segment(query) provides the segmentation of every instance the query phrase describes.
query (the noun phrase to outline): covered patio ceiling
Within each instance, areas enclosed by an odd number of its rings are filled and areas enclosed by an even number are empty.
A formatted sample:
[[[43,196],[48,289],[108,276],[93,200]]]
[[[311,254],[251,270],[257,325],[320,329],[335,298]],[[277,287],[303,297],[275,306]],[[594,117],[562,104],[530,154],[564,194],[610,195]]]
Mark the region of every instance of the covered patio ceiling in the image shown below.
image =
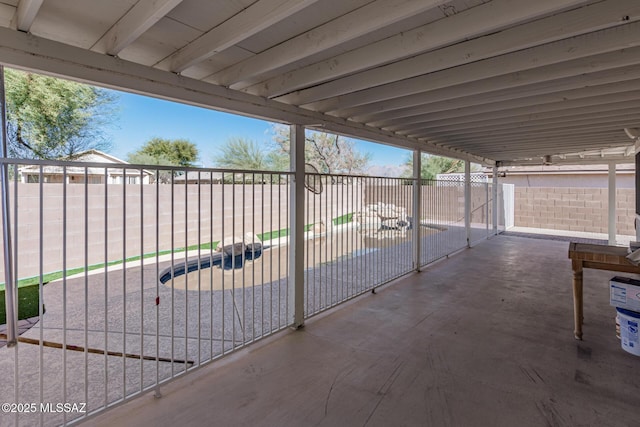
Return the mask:
[[[294,123],[369,140],[456,157],[489,165],[539,163],[545,159],[554,161],[633,160],[633,142],[623,130],[640,126],[640,5],[637,0],[375,0],[80,0],[0,0],[0,63],[148,95],[280,122]]]

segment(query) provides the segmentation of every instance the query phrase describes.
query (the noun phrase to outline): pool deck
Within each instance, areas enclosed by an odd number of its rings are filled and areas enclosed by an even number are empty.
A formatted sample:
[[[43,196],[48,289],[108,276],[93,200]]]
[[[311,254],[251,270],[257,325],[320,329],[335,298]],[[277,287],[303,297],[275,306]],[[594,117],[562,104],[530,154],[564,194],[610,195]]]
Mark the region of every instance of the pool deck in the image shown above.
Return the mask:
[[[623,351],[615,336],[614,309],[609,306],[607,286],[611,273],[593,270],[585,274],[585,341],[573,339],[571,268],[565,241],[499,236],[400,280],[372,295],[367,295],[309,321],[303,330],[283,332],[164,387],[160,400],[147,395],[86,421],[86,426],[142,425],[167,426],[229,425],[240,426],[388,426],[392,425],[526,427],[551,426],[637,426],[640,401],[639,358]]]

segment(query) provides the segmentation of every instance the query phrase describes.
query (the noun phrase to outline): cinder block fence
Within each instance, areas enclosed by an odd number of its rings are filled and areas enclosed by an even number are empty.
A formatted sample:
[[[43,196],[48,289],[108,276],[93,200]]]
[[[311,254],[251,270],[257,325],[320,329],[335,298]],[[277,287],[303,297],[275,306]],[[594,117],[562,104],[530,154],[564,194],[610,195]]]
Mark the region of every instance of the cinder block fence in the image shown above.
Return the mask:
[[[516,187],[515,187],[515,226],[601,233],[607,233],[608,227],[608,193],[606,188],[578,188],[568,187],[560,188],[538,187]],[[616,226],[617,234],[626,235],[634,235],[635,195],[634,189],[617,189],[616,196]]]

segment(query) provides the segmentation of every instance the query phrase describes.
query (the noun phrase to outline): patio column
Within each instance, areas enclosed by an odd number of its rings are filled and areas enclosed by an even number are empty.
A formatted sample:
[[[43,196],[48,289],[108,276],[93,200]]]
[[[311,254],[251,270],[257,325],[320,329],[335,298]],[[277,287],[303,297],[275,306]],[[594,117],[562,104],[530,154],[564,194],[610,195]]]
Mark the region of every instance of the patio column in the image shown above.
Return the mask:
[[[413,244],[413,264],[416,271],[420,271],[421,261],[421,212],[422,188],[421,165],[421,150],[413,150],[413,176],[414,180],[413,193]]]
[[[608,245],[616,245],[616,172],[616,164],[612,161],[608,166]]]
[[[640,139],[636,139],[635,146],[635,180],[636,210],[635,223],[636,237],[636,241],[640,241]]]
[[[466,160],[465,163],[464,188],[465,225],[467,245],[469,248],[471,245],[471,194],[470,171],[470,161]]]
[[[290,187],[290,201],[291,207],[290,211],[289,260],[288,314],[294,328],[301,328],[304,323],[304,233],[305,185],[305,127],[300,125],[290,125],[290,170],[294,173],[292,183]]]
[[[9,179],[8,164],[4,163],[0,169],[0,175],[2,199],[1,205],[2,209],[2,214],[4,265],[6,325],[7,346],[11,347],[17,343],[16,334],[17,328],[16,303],[16,284],[13,279],[13,269],[12,246],[10,225],[9,188],[8,177]],[[6,102],[4,80],[4,67],[0,65],[0,143],[3,160],[8,157],[7,140]]]
[[[492,178],[493,176],[492,193],[492,215],[493,231],[493,235],[498,235],[498,205],[499,207],[498,200],[498,167],[496,163],[493,167]]]

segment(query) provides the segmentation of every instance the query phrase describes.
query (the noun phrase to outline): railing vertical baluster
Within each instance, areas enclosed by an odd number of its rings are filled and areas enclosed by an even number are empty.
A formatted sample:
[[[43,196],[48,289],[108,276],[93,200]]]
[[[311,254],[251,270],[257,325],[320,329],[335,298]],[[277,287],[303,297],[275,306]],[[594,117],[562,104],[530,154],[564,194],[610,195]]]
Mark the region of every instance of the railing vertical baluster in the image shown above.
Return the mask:
[[[126,189],[127,185],[127,169],[123,167],[122,174],[122,196],[123,200],[122,219],[122,257],[123,261],[122,266],[122,286],[123,290],[122,299],[122,323],[123,321],[122,330],[122,400],[126,399],[126,358],[124,355],[126,354],[127,326],[127,302],[126,298],[127,290],[127,248],[126,244],[127,238],[127,218],[126,214],[127,210],[127,194]]]
[[[313,218],[312,222],[313,238],[313,255],[311,268],[313,269],[314,287],[318,290],[314,292],[314,312],[320,311],[321,303],[321,296],[322,294],[321,283],[318,278],[319,268],[319,264],[316,264],[317,260],[317,253],[319,248],[317,248],[318,240],[315,230],[319,230],[320,228],[318,221],[318,212],[317,195],[311,192],[307,192],[309,197],[313,197]],[[314,187],[318,185],[316,181],[320,178],[318,175],[314,175],[313,178]],[[318,303],[315,303],[316,299]]]
[[[62,281],[63,291],[63,305],[62,309],[63,313],[63,322],[62,326],[63,338],[63,349],[66,350],[67,344],[67,260],[67,188],[68,182],[67,167],[63,166],[63,195],[62,199],[63,209],[63,217],[62,256],[63,258],[62,265],[63,283]],[[62,357],[63,365],[63,402],[67,402],[67,352],[63,351]],[[66,424],[67,417],[66,413],[63,413],[63,424]]]
[[[213,185],[214,177],[214,173],[210,171],[209,174],[210,179],[209,182],[209,191],[210,195],[209,200],[209,213],[208,217],[209,227],[209,260],[210,264],[209,285],[209,312],[210,323],[209,327],[210,353],[210,360],[214,360],[213,332],[214,322],[213,324],[214,310],[214,302],[213,281],[214,277],[213,262],[214,238],[213,227],[214,229],[214,189]]]
[[[88,224],[89,220],[88,209],[89,204],[88,179],[88,169],[86,166],[84,169],[84,293],[85,291],[84,300],[84,402],[88,403],[89,389],[88,347],[89,345],[88,335],[89,323],[89,317],[88,313],[89,309],[89,282],[88,278],[89,270],[89,256],[88,252],[89,240],[89,228]]]
[[[257,242],[255,242],[256,231],[255,216],[255,198],[256,177],[255,173],[252,173],[252,206],[251,215],[252,221],[251,230],[252,256],[252,260],[256,259],[255,258],[255,246]],[[252,266],[251,271],[252,278],[251,283],[252,305],[252,313],[251,318],[252,326],[251,341],[256,341],[255,320],[256,316],[255,303],[255,294],[256,290],[255,275],[255,266]],[[261,175],[261,185],[263,185],[264,175]]]
[[[155,285],[156,295],[155,306],[155,319],[156,323],[155,328],[156,332],[155,341],[155,350],[156,354],[155,365],[155,381],[154,396],[157,398],[161,397],[160,384],[160,359],[160,306],[161,302],[160,297],[160,273],[159,269],[160,263],[160,182],[161,170],[156,168],[155,179],[155,197],[156,201],[155,210],[155,273]]]
[[[14,297],[10,300],[13,306],[13,311],[16,323],[19,314],[18,309],[19,292],[18,283],[19,273],[18,269],[19,251],[19,231],[18,224],[19,220],[18,215],[19,198],[18,189],[18,165],[14,163],[14,172],[13,170],[14,179],[13,206],[14,210],[13,227],[14,231],[13,250],[13,273],[12,278],[13,282],[13,286],[15,290]],[[19,403],[20,399],[19,380],[20,376],[19,358],[20,346],[15,345],[14,351],[15,355],[14,385],[15,389],[16,402]],[[16,414],[16,424],[18,426],[19,414]],[[16,329],[16,340],[18,333]],[[7,287],[5,283],[5,293]]]
[[[282,294],[281,289],[282,271],[279,269],[282,262],[281,258],[282,254],[281,252],[278,257],[278,273],[276,277],[278,278],[278,325],[277,329],[282,328]],[[282,174],[278,178],[278,238],[280,238],[280,230],[282,230]],[[285,256],[289,259],[289,249],[291,238],[290,234],[292,225],[287,221],[289,233],[288,236],[289,240],[286,246],[286,252]],[[292,278],[287,274],[286,288],[287,296],[289,292],[289,285]],[[285,315],[287,312],[288,305],[285,305]],[[286,185],[288,191],[289,189],[288,178]],[[287,208],[287,217],[290,211]],[[290,266],[287,262],[287,268]]]
[[[269,333],[273,332],[273,289],[274,285],[273,276],[273,262],[276,257],[275,253],[270,257],[269,280],[270,285],[269,290],[270,294],[269,299]],[[270,237],[272,245],[274,240],[273,227],[274,202],[273,189],[273,180],[270,184],[270,205],[269,223]],[[277,261],[280,262],[280,252],[281,248],[279,244],[277,245],[278,251]],[[279,205],[275,211],[280,215],[281,208]],[[278,185],[280,185],[281,175],[277,175]],[[280,281],[278,281],[278,286],[280,286]],[[279,239],[279,230],[277,235]],[[279,299],[277,304],[280,304]]]
[[[202,327],[201,320],[201,284],[202,276],[201,272],[202,270],[201,261],[202,255],[201,251],[202,241],[202,224],[201,215],[202,211],[201,194],[201,174],[199,170],[197,172],[197,225],[198,230],[197,235],[197,250],[198,262],[197,285],[198,292],[197,303],[198,308],[197,309],[197,350],[198,354],[197,359],[197,366],[201,366],[201,331]],[[210,264],[210,269],[214,266]]]
[[[41,164],[39,167],[38,179],[39,191],[38,189],[39,199],[39,259],[38,263],[39,279],[39,288],[38,292],[39,300],[38,306],[39,330],[39,355],[38,359],[39,369],[39,402],[44,404],[44,347],[43,343],[44,339],[44,313],[43,311],[44,303],[44,220],[43,167]],[[44,422],[44,411],[39,411],[39,421],[41,427]]]
[[[265,261],[264,257],[261,263],[260,262],[261,268],[261,287],[260,285],[261,298],[260,333],[261,337],[265,335],[265,329],[264,308],[265,300],[264,302],[265,294],[264,290],[265,284]],[[265,213],[265,198],[266,200],[265,192],[267,187],[264,181],[261,186],[262,191],[261,206],[261,216],[260,225],[261,229],[260,231],[262,238],[260,239],[263,245],[262,250],[263,257],[265,254],[264,242],[265,232],[265,223],[264,219]],[[274,175],[270,174],[268,175],[270,184],[273,181]]]
[[[345,280],[345,269],[347,249],[345,241],[346,237],[343,229],[340,235],[340,244],[341,248],[340,253],[340,280],[342,284],[342,291],[343,299],[350,297],[349,291],[349,287]],[[345,211],[344,204],[344,184],[340,181],[340,204],[343,215]],[[340,177],[337,178],[340,179]]]
[[[232,278],[231,282],[232,306],[232,350],[236,350],[236,316],[238,315],[237,310],[237,304],[235,292],[236,284],[236,278],[235,274],[236,264],[235,239],[236,233],[235,223],[236,215],[236,174],[232,174],[233,178],[232,183],[232,217],[231,215],[232,221],[231,245],[231,263],[232,267],[231,274]],[[239,322],[239,315],[238,320]]]
[[[225,326],[225,295],[226,291],[225,286],[225,264],[226,266],[224,249],[225,227],[226,218],[225,211],[225,173],[222,173],[221,186],[221,217],[222,221],[221,225],[221,239],[220,243],[221,251],[221,260],[222,266],[220,274],[221,278],[221,352],[222,356],[226,353],[225,348],[226,324]]]
[[[189,304],[188,300],[189,290],[189,282],[188,267],[187,263],[189,247],[189,228],[188,230],[189,222],[189,218],[188,195],[189,191],[188,182],[188,170],[183,171],[185,177],[184,192],[184,257],[183,261],[184,269],[184,278],[185,282],[184,287],[184,356],[183,369],[185,373],[188,368],[188,336],[189,338],[188,329],[188,322]]]
[[[246,288],[245,286],[246,282],[245,278],[246,268],[246,251],[241,251],[241,265],[242,269],[241,273],[242,285],[242,326],[241,324],[242,332],[242,345],[245,345],[247,341],[246,336],[247,325],[246,320]],[[246,221],[246,202],[245,198],[246,190],[246,173],[243,172],[242,177],[242,188],[241,186],[242,194],[242,241],[244,242],[246,235],[246,230],[245,225]]]
[[[358,249],[357,234],[351,227],[349,231],[351,243],[351,254],[349,264],[351,267],[351,273],[349,276],[353,283],[354,294],[357,294],[361,292],[363,285],[360,275],[357,274],[357,267],[358,261],[355,254],[357,254]],[[348,190],[348,203],[349,207],[348,210],[351,214],[354,212],[355,202],[354,204],[353,178],[348,176],[349,183]]]
[[[175,363],[173,362],[175,359],[175,318],[174,314],[175,308],[175,235],[175,171],[171,170],[170,184],[171,204],[171,213],[170,217],[171,229],[171,238],[170,266],[172,274],[171,275],[171,310],[170,314],[171,334],[170,340],[171,344],[171,377],[173,378],[175,374]]]
[[[333,178],[331,196],[331,202],[334,207],[334,215],[338,220],[332,232],[331,251],[331,258],[332,262],[331,275],[332,305],[335,305],[338,300],[339,290],[339,277],[337,269],[339,262],[339,236],[341,236],[342,220],[342,213],[340,208],[338,205],[338,184],[335,176]]]
[[[104,230],[103,234],[104,238],[104,320],[104,346],[105,350],[108,350],[108,311],[108,294],[109,296],[108,287],[109,283],[108,270],[108,239],[109,235],[108,228],[108,193],[108,170],[105,166],[104,171]],[[104,354],[104,409],[108,406],[109,401],[108,400],[108,356],[106,352]]]
[[[309,249],[309,245],[311,244],[309,238],[304,241],[305,247],[305,267],[304,271],[305,293],[305,313],[311,313],[311,308],[309,302],[312,286],[309,279],[311,265],[309,259],[311,252]],[[309,204],[311,203],[311,197],[307,197],[307,193],[305,190],[305,206],[304,204],[305,227],[306,229],[306,224],[309,224],[310,210]],[[294,244],[293,240],[290,244]],[[307,179],[306,175],[304,179]]]
[[[144,340],[145,335],[144,324],[144,258],[144,246],[145,242],[144,237],[144,204],[144,169],[141,168],[139,175],[139,187],[140,195],[139,199],[140,207],[140,217],[139,221],[140,231],[140,329],[140,355],[145,355]],[[140,387],[139,392],[142,393],[144,386],[144,370],[143,359],[141,356],[139,362],[140,376]]]

